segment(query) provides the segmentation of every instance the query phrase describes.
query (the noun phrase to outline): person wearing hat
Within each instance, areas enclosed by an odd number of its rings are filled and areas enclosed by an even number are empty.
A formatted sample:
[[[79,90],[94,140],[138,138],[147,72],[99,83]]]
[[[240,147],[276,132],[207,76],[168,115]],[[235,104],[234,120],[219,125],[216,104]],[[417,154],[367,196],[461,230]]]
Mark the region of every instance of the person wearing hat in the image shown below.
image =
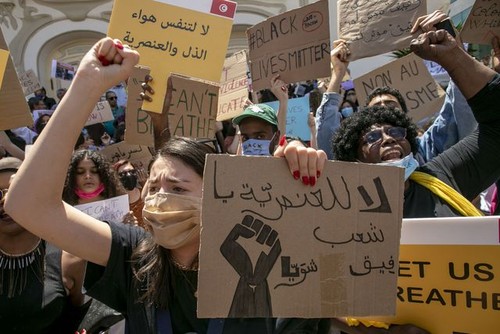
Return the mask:
[[[278,129],[278,121],[275,110],[266,104],[254,104],[247,107],[243,112],[243,113],[233,119],[233,123],[239,126],[242,145],[242,151],[243,155],[254,155],[269,156],[273,154],[275,148],[280,137],[280,132]]]
[[[75,283],[79,275],[81,281],[84,275],[75,271],[71,263],[65,260],[61,251],[25,229],[14,221],[4,210],[4,203],[11,180],[21,165],[22,161],[14,157],[0,158],[0,329],[0,333],[74,333],[86,310],[82,305],[84,300],[79,285]]]

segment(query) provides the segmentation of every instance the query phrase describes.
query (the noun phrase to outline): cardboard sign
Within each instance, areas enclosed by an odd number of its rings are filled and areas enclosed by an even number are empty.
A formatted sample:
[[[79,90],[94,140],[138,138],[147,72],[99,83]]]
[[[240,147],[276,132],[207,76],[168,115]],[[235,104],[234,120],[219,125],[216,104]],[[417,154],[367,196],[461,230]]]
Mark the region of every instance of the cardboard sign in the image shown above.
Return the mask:
[[[403,221],[400,253],[397,297],[397,314],[395,318],[378,319],[386,322],[403,324],[410,323],[425,329],[431,333],[464,333],[487,334],[495,332],[500,326],[500,287],[497,280],[500,275],[500,216],[491,217],[422,219],[409,219]]]
[[[222,73],[219,97],[219,104],[216,121],[220,121],[227,120],[235,117],[242,113],[246,102],[248,98],[248,93],[249,89],[248,84],[248,72],[247,55],[245,50],[234,53],[234,54],[226,59]]]
[[[34,93],[34,92],[42,87],[36,75],[33,70],[29,70],[25,72],[24,72],[19,75],[19,80],[23,89],[25,97],[26,96],[27,96]]]
[[[309,95],[299,98],[289,99],[287,104],[286,127],[286,135],[298,137],[305,141],[309,141],[311,135],[310,130],[308,126],[308,119],[310,110],[310,106]],[[279,101],[278,101],[264,103],[270,106],[275,110],[279,110]]]
[[[126,121],[125,140],[128,144],[148,146],[154,147],[154,137],[152,120],[149,114],[141,108],[143,102],[139,95],[143,90],[141,84],[144,82],[145,78],[150,72],[150,68],[136,66],[133,71],[128,81],[128,93]],[[163,98],[157,95],[153,98]]]
[[[491,45],[492,40],[494,36],[498,36],[500,39],[500,0],[476,0],[464,24],[460,33],[460,36],[463,42]]]
[[[379,87],[388,86],[399,90],[406,102],[410,117],[416,122],[425,118],[438,112],[444,101],[445,96],[445,92],[436,82],[430,74],[422,59],[412,53],[387,64],[354,80],[357,96],[359,101],[365,102],[368,96],[374,89]]]
[[[315,187],[304,186],[300,181],[294,181],[285,160],[268,157],[250,157],[219,155],[209,155],[205,164],[198,294],[198,316],[202,318],[227,317],[297,317],[312,318],[368,314],[394,314],[400,232],[402,217],[403,169],[376,165],[328,161]]]
[[[114,120],[114,117],[109,104],[107,101],[98,101],[94,109],[89,116],[89,117],[85,125],[86,126],[90,125],[104,122],[112,120]]]
[[[215,121],[216,121],[219,86],[193,78],[184,77],[176,74],[172,74],[172,98],[169,110],[169,127],[172,135],[196,138],[213,138],[215,134]]]
[[[6,130],[24,126],[33,126],[33,120],[20,83],[12,60],[8,55],[6,61],[6,66],[2,68],[2,76],[3,80],[1,85],[0,96],[0,130]],[[8,46],[0,30],[0,50],[8,53]]]
[[[54,59],[52,60],[51,71],[51,77],[54,78],[62,80],[71,81],[73,78],[75,74],[75,68],[73,65],[60,62],[60,61]]]
[[[328,0],[320,0],[318,2],[271,17],[247,30],[247,35],[249,47],[249,62],[253,89],[257,91],[271,87],[271,78],[278,73],[281,79],[288,83],[328,76],[330,75],[330,45]]]
[[[140,64],[150,67],[153,78],[158,78],[152,84],[157,95],[163,96],[166,91],[166,80],[159,80],[166,77],[172,72],[179,73],[215,82],[219,82],[232,27],[232,16],[237,4],[231,1],[211,0],[186,1],[166,0],[159,1],[147,0],[138,1],[122,0],[115,0],[108,30],[108,36],[119,39],[141,53]],[[161,113],[163,100],[157,98],[150,102],[144,101],[143,106],[145,110]]]
[[[9,57],[10,56],[9,51],[1,49],[0,50],[0,87],[2,86],[3,80]]]
[[[133,164],[135,168],[142,171],[146,171],[150,161],[152,160],[152,154],[148,147],[136,145],[130,145],[125,142],[120,142],[115,144],[110,145],[99,151],[103,155],[113,164],[119,161],[124,159],[129,161]]]
[[[339,38],[348,41],[351,53],[349,60],[354,60],[366,57],[373,56],[400,49],[409,47],[410,42],[413,37],[410,33],[412,27],[417,18],[426,14],[426,0],[369,1],[355,2],[351,0],[339,0],[337,3],[338,21],[338,34]]]
[[[111,222],[118,223],[122,223],[124,216],[130,211],[129,204],[128,195],[122,195],[108,199],[85,204],[76,205],[74,207],[87,214],[101,221]]]

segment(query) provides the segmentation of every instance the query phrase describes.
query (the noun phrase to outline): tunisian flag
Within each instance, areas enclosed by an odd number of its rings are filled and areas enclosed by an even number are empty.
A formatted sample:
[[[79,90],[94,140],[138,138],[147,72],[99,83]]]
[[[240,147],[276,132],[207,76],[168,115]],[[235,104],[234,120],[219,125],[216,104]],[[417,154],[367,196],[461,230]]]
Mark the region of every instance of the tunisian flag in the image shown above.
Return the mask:
[[[233,19],[236,11],[236,6],[237,6],[236,2],[225,0],[213,0],[211,8],[210,13],[217,15],[222,16]]]

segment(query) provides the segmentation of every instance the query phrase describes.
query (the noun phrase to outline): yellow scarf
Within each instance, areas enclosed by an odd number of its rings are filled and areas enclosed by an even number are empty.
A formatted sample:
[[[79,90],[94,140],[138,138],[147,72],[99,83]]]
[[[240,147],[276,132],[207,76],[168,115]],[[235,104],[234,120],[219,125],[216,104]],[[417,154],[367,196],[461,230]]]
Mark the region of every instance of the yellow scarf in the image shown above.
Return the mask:
[[[437,178],[431,175],[421,172],[415,171],[410,175],[410,179],[419,184],[425,187],[445,201],[459,212],[462,216],[483,216],[483,213],[479,210],[469,201],[454,189]],[[346,318],[346,321],[349,326],[358,326],[360,322],[367,327],[373,326],[373,327],[389,329],[389,324],[383,322],[357,319],[353,318]]]
[[[479,210],[469,201],[454,189],[437,178],[428,174],[421,172],[415,171],[410,175],[410,179],[421,185],[425,187],[445,201],[456,210],[463,216],[483,216],[483,213]]]

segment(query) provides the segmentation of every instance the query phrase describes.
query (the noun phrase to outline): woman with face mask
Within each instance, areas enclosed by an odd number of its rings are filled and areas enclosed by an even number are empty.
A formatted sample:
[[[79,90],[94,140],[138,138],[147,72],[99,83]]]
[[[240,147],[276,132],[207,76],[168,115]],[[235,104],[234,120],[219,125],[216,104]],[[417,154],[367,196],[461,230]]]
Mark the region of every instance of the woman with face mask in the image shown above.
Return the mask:
[[[200,209],[205,155],[214,151],[207,146],[190,139],[173,139],[160,149],[152,166],[148,183],[148,196],[145,201],[144,218],[152,230],[151,234],[138,227],[99,221],[62,202],[60,196],[69,157],[80,130],[103,91],[128,77],[138,62],[139,54],[117,41],[106,37],[98,42],[83,59],[69,89],[43,134],[37,142],[25,167],[20,169],[18,181],[14,183],[5,207],[12,216],[34,234],[46,237],[62,248],[88,261],[85,285],[90,295],[123,313],[127,320],[128,333],[184,333],[188,332],[209,333],[277,333],[275,319],[228,319],[223,323],[219,320],[197,319],[196,314],[196,294]],[[280,145],[281,153],[286,155],[290,170],[296,171],[305,177],[316,176],[326,158],[325,152],[314,152],[302,147],[296,153],[288,154],[286,149],[300,144],[292,142]],[[291,329],[307,333],[317,333],[319,320],[298,320],[279,323],[280,333],[288,333]],[[165,114],[153,116],[153,121],[163,118]],[[162,133],[164,129],[155,126],[153,131]],[[311,154],[315,154],[314,165],[310,160]],[[74,105],[80,106],[78,112],[74,112]]]

